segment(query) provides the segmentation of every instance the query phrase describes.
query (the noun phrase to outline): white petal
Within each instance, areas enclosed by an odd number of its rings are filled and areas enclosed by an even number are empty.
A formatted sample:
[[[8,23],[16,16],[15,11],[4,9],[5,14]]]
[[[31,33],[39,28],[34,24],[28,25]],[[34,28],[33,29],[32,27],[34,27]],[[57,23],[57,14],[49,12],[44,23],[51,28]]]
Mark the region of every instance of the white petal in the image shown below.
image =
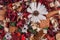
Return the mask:
[[[39,19],[37,19],[39,18],[34,16],[35,23],[36,21],[37,23]]]
[[[36,10],[36,2],[32,2],[30,5],[30,6],[33,12],[34,11]]]
[[[32,22],[36,22],[36,21],[35,17],[32,17],[31,20]]]
[[[39,10],[40,8],[41,3],[38,3],[37,9]]]
[[[26,28],[26,31],[28,29],[27,25],[24,25],[23,29]]]
[[[35,17],[35,22],[40,22],[39,18],[37,17],[39,16]]]
[[[46,7],[44,5],[40,5],[40,8],[36,10],[40,11],[44,9]]]
[[[46,17],[42,15],[39,15],[39,19],[42,20],[46,20]]]
[[[37,8],[37,4],[38,3],[34,2],[34,7],[35,11]]]
[[[36,18],[36,22],[40,23],[40,19],[38,18]]]
[[[27,8],[27,12],[32,13],[34,12],[29,8]]]
[[[27,17],[30,18],[32,17],[32,14],[31,14]]]
[[[35,19],[31,18],[31,22],[32,21]]]
[[[43,14],[41,15],[45,14],[44,15],[47,14],[48,14],[48,12],[46,8],[41,8],[43,9],[38,10],[40,14]]]
[[[27,33],[27,30],[23,30],[21,31]]]
[[[45,15],[49,13],[45,10],[38,12],[42,15]]]
[[[35,17],[35,22],[38,22],[38,18]]]
[[[48,13],[47,10],[43,4],[41,5],[39,2],[40,5],[37,9],[37,11],[41,14],[47,14]]]
[[[36,20],[34,18],[34,16],[32,16],[31,21],[32,21]]]
[[[38,15],[37,17],[33,16],[31,19],[32,22],[40,22],[39,17],[38,19]]]

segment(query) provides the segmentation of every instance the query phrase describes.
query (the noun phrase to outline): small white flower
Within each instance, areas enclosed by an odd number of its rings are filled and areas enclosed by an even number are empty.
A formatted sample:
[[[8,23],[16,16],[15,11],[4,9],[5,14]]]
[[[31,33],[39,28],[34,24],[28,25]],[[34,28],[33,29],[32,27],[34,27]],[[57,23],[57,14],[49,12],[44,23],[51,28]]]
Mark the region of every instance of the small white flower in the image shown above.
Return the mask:
[[[50,5],[50,7],[54,7],[55,6],[54,2],[51,2]]]
[[[59,1],[56,0],[55,2],[55,6],[58,7],[60,7],[60,5]]]
[[[32,19],[30,20],[33,22],[40,22],[40,20],[45,20],[47,18],[44,16],[42,16],[48,14],[47,10],[43,4],[39,3],[38,2],[38,6],[36,2],[32,2],[31,4],[30,2],[30,6],[27,8],[27,12],[32,13],[27,17]]]
[[[6,33],[5,38],[8,40],[10,40],[12,38],[11,33]]]
[[[27,33],[28,26],[26,25],[24,25],[23,29],[22,27],[22,32],[25,33]]]
[[[50,19],[53,26],[55,28],[59,25],[56,19],[52,17]]]

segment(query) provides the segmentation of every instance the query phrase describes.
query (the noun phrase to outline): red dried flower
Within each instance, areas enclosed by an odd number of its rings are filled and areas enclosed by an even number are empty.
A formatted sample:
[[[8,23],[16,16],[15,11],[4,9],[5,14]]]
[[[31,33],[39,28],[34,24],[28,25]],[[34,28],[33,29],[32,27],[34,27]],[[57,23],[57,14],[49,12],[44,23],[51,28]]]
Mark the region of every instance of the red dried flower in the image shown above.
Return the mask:
[[[23,19],[19,20],[17,23],[17,27],[21,27],[25,24],[25,20]]]
[[[24,34],[22,34],[21,39],[22,40],[26,40],[26,38]]]
[[[7,9],[7,15],[6,13],[7,17],[8,19],[9,17],[10,21],[17,21],[17,13],[16,12],[9,9],[8,11]]]

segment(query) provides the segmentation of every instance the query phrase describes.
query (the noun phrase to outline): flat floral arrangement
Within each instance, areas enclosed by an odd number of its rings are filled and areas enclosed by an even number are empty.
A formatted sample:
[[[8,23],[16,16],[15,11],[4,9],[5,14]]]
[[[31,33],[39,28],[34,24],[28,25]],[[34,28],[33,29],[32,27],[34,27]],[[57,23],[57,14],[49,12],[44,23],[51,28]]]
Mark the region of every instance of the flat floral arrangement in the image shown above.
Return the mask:
[[[60,0],[0,0],[0,40],[60,40]]]

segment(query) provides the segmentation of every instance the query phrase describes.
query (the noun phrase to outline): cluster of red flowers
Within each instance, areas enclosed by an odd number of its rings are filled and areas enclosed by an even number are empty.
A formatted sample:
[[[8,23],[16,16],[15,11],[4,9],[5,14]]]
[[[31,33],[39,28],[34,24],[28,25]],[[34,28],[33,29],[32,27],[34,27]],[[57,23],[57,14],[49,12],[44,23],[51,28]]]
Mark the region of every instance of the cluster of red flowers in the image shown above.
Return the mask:
[[[31,14],[26,11],[26,9],[29,5],[26,4],[26,2],[29,2],[30,4],[31,0],[28,1],[24,1],[24,0],[0,0],[0,4],[6,6],[6,8],[7,10],[6,10],[5,16],[4,16],[6,19],[4,19],[8,21],[6,22],[6,27],[7,27],[5,30],[3,30],[4,28],[2,25],[0,25],[0,40],[29,40],[29,38],[31,36],[31,34],[34,34],[35,35],[37,33],[37,31],[33,30],[33,28],[31,27],[31,22],[30,22],[27,24],[27,22],[29,19],[28,19],[28,15]],[[37,0],[37,2],[39,2],[45,5],[48,10],[48,11],[52,11],[52,10],[59,10],[60,9],[60,7],[57,7],[55,8],[55,7],[50,7],[50,3],[55,1],[55,0]],[[52,27],[53,25],[52,23],[50,23],[50,27],[48,28],[47,33],[49,35],[47,37],[49,40],[55,40],[55,35],[56,35],[57,31]],[[21,6],[19,6],[18,8],[15,9],[15,8],[12,7],[15,7],[15,5],[11,5],[16,2],[22,1]],[[60,19],[57,17],[58,19],[55,19],[58,20],[58,23],[59,23],[58,27],[59,26],[58,28],[59,28],[59,29],[56,30],[60,31],[60,21],[59,21]],[[21,15],[18,14],[21,12],[22,15],[22,18],[21,18]],[[8,32],[5,32],[6,29]],[[53,37],[50,39],[50,37],[49,36]],[[22,6],[22,10],[20,10]],[[58,0],[60,2],[60,0]],[[28,26],[26,27],[26,25]],[[27,30],[27,32],[25,30]],[[55,31],[53,31],[54,29]],[[9,28],[7,29],[7,28]],[[25,25],[25,26],[24,25]],[[25,28],[24,27],[25,27]],[[9,31],[8,31],[9,30]]]

